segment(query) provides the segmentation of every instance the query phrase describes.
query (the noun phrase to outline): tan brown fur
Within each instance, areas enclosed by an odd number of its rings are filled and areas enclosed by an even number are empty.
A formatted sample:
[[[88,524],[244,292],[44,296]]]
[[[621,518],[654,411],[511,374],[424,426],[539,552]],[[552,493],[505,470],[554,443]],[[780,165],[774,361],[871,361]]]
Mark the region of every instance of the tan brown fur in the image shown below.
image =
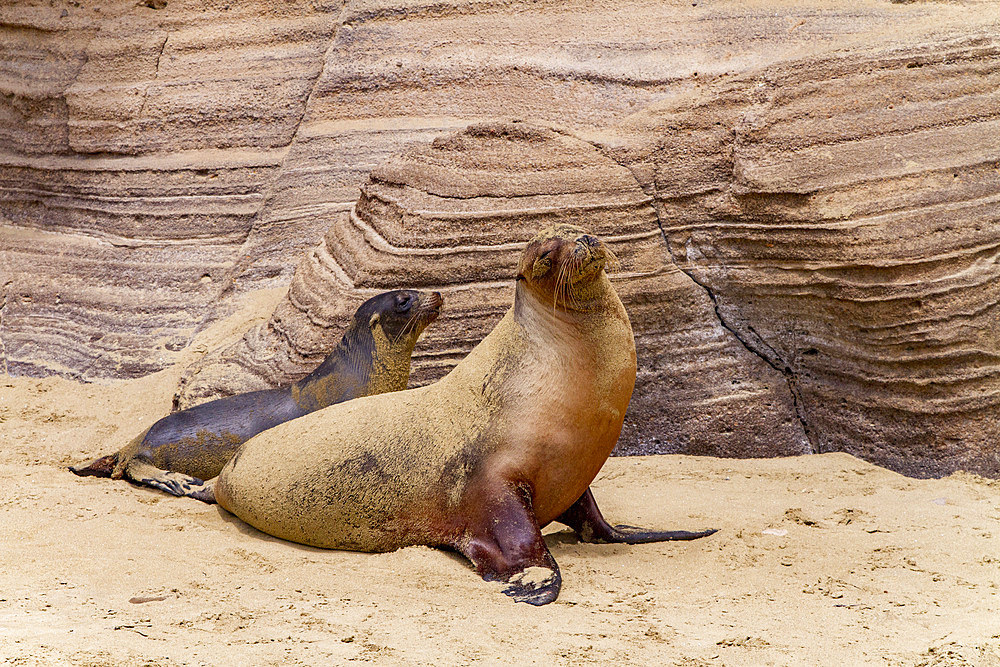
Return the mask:
[[[498,479],[529,485],[540,525],[554,520],[586,490],[616,443],[635,380],[636,366],[632,332],[626,312],[603,270],[603,256],[588,256],[590,269],[545,278],[541,265],[555,258],[537,259],[550,246],[573,252],[564,236],[578,236],[583,230],[562,225],[539,236],[522,260],[522,272],[533,272],[535,282],[519,281],[515,305],[488,336],[444,378],[433,385],[407,391],[367,397],[325,409],[267,431],[249,440],[221,475],[215,491],[222,505],[267,533],[315,546],[382,552],[411,544],[447,544],[463,539],[463,517],[475,512]]]
[[[629,543],[698,538],[715,532],[654,531],[607,524],[588,488],[617,441],[636,378],[636,354],[629,319],[603,268],[610,257],[602,243],[575,227],[561,225],[548,229],[529,243],[520,261],[514,304],[493,331],[439,383],[417,389],[356,399],[278,426],[249,440],[223,470],[214,489],[218,503],[247,522],[272,535],[314,546],[369,551],[386,551],[414,544],[447,545],[466,555],[485,579],[505,581],[504,593],[535,606],[555,600],[562,578],[538,528],[558,519],[588,541]]]

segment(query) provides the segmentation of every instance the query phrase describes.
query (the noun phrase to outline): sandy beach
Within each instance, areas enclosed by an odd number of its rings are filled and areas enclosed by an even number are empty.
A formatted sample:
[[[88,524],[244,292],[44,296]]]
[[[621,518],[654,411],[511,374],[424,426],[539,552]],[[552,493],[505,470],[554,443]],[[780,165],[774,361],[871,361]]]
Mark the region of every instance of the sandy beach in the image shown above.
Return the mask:
[[[719,528],[718,534],[693,542],[634,546],[583,544],[558,524],[548,527],[548,544],[562,570],[564,585],[558,601],[541,609],[514,603],[453,554],[422,547],[376,555],[312,549],[262,535],[217,507],[116,481],[74,477],[65,466],[115,450],[168,410],[183,363],[138,380],[85,384],[63,379],[0,378],[0,660],[11,665],[302,665],[357,663],[393,664],[878,665],[1000,665],[1000,482],[960,473],[936,481],[906,478],[841,453],[759,461],[673,456],[610,459],[592,488],[606,515],[613,522],[673,529]],[[200,335],[187,359],[267,316],[278,293],[262,292],[245,299],[244,308]]]

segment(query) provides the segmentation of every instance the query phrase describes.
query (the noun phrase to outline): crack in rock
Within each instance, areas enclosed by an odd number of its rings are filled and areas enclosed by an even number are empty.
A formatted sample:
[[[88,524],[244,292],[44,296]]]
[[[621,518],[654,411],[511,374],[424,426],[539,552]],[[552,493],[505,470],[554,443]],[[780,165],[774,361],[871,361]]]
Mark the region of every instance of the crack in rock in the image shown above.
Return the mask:
[[[775,349],[762,339],[750,325],[746,327],[760,347],[765,349],[771,354],[766,354],[752,344],[732,326],[727,323],[720,310],[716,294],[708,285],[696,278],[692,271],[686,270],[677,263],[668,244],[667,248],[676,266],[690,278],[695,284],[704,289],[712,303],[715,314],[721,326],[735,337],[745,349],[761,359],[784,377],[788,385],[796,415],[799,421],[810,448],[810,453],[819,453],[820,449],[808,424],[804,410],[803,400],[797,376],[790,366],[783,361]]]
[[[809,426],[804,411],[804,404],[798,379],[791,367],[784,363],[777,351],[767,343],[748,325],[748,329],[760,346],[770,352],[771,358],[748,341],[732,326],[727,323],[721,312],[716,295],[710,287],[696,278],[692,271],[684,269],[673,254],[661,217],[659,208],[654,203],[653,207],[663,243],[672,263],[694,283],[703,289],[712,303],[714,313],[720,325],[734,337],[747,351],[761,359],[785,378],[791,397],[795,413],[807,442],[811,453],[819,453],[819,447]],[[628,170],[639,188],[655,199],[655,186],[651,191],[645,187],[630,165],[618,160],[598,143],[586,139],[561,129],[560,133],[573,137],[592,146],[605,157]]]
[[[330,51],[334,48],[340,30],[343,26],[343,15],[347,2],[343,2],[338,13],[338,17],[334,19],[328,43],[321,56],[321,63],[309,86],[309,90],[303,101],[300,114],[290,135],[286,153],[273,178],[263,194],[260,205],[255,213],[245,235],[240,243],[240,249],[232,267],[224,277],[216,302],[220,302],[236,289],[238,277],[246,270],[247,266],[241,259],[244,255],[244,249],[265,212],[283,175],[288,158],[297,139],[317,86],[326,71],[326,65],[329,60]],[[198,334],[210,323],[218,319],[215,308],[205,313],[195,326],[185,346],[190,345]],[[178,395],[174,394],[174,410],[178,409]]]
[[[2,287],[0,291],[0,358],[3,364],[3,371],[4,375],[9,375],[9,371],[8,358],[5,344],[3,340],[4,326],[4,320],[3,316],[8,302],[8,293],[13,281],[8,281]]]
[[[158,79],[160,61],[170,34],[166,33],[164,36],[157,55],[155,64],[153,77],[149,84],[146,88],[143,95],[143,101],[138,114],[141,119],[146,109],[148,97],[151,88]]]

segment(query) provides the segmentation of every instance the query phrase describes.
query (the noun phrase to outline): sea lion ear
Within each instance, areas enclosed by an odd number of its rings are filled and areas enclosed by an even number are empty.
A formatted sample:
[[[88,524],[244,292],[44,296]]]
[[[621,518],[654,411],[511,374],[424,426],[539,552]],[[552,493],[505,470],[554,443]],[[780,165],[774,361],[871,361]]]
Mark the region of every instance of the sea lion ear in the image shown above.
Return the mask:
[[[377,312],[370,317],[369,323],[369,327],[373,329],[380,320],[380,316]]]

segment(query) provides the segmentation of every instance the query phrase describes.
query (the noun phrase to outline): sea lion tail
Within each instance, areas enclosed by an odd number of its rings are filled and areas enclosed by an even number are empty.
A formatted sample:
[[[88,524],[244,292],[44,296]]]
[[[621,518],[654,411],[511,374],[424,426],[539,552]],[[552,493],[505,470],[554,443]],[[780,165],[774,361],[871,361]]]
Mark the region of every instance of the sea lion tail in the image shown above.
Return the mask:
[[[117,462],[118,454],[113,454],[98,458],[86,464],[81,464],[77,466],[72,466],[67,468],[76,475],[83,476],[112,477],[111,476]]]

